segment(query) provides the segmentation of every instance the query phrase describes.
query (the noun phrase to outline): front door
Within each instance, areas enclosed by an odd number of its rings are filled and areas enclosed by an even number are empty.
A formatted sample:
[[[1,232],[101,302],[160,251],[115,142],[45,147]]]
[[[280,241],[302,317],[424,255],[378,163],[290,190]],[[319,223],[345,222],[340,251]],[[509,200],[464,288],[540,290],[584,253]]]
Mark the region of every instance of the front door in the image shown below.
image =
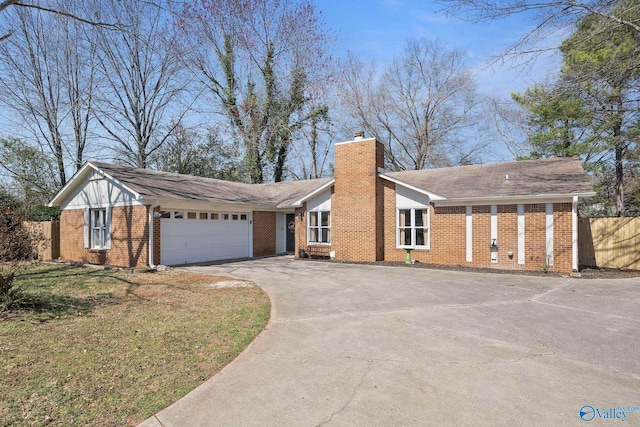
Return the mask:
[[[295,250],[295,214],[286,214],[286,251],[292,254]]]

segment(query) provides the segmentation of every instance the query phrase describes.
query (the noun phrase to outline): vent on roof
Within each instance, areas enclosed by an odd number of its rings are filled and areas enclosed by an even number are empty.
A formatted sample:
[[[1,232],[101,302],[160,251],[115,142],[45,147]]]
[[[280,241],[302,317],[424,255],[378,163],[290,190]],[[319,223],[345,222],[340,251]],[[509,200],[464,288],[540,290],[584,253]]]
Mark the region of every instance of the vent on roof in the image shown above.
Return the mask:
[[[355,131],[354,134],[354,140],[357,140],[364,139],[365,134],[366,133],[362,130],[358,131]]]

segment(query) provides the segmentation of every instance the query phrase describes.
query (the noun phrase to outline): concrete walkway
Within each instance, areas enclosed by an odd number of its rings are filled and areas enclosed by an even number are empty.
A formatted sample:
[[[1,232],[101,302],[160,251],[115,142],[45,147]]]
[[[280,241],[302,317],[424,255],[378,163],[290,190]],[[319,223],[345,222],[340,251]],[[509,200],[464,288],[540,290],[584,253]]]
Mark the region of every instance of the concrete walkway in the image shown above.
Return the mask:
[[[190,267],[186,270],[253,280],[266,290],[272,299],[272,318],[265,331],[230,365],[179,401],[142,424],[146,426],[365,426],[415,425],[496,426],[584,425],[590,416],[596,425],[606,425],[619,420],[601,419],[604,409],[633,406],[640,410],[640,279],[595,280],[470,273],[398,267],[352,265],[292,260],[289,256],[202,267]],[[640,412],[627,413],[626,425],[640,425]]]

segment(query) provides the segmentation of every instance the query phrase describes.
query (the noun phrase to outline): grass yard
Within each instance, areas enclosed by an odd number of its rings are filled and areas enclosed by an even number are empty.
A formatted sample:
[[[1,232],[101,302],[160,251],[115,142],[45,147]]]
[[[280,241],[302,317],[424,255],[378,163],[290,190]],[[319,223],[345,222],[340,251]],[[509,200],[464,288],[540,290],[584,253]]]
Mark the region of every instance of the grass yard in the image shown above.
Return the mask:
[[[0,426],[25,425],[135,425],[178,399],[214,374],[236,357],[264,327],[269,317],[270,305],[267,295],[258,287],[216,287],[211,285],[226,278],[175,272],[137,273],[47,264],[40,264],[21,271],[16,279],[32,301],[28,308],[0,315]]]

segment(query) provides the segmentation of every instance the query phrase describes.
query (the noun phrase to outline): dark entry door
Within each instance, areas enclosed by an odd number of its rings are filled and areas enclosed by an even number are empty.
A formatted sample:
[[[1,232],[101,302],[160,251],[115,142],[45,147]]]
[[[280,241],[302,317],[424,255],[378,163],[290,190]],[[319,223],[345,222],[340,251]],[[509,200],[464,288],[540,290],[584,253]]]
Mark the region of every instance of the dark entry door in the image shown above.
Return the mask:
[[[287,229],[286,236],[286,251],[292,254],[295,250],[295,214],[286,214],[286,225]]]

